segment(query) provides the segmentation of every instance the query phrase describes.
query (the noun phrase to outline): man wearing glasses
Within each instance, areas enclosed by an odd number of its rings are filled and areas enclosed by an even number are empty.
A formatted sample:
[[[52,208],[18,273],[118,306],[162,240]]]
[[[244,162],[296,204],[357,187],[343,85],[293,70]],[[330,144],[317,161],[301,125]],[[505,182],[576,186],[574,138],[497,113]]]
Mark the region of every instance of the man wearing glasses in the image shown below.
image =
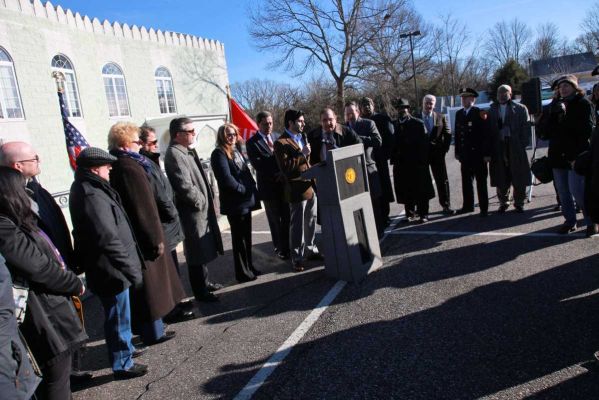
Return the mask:
[[[183,244],[192,290],[197,301],[212,302],[219,300],[212,292],[223,286],[209,282],[206,264],[224,253],[221,235],[214,206],[212,190],[197,154],[190,146],[195,142],[195,132],[192,119],[186,118],[176,118],[171,121],[169,128],[171,142],[165,154],[165,168],[168,178],[175,193],[175,204],[178,210],[185,237]]]
[[[70,232],[63,213],[51,194],[40,184],[36,177],[41,173],[41,159],[35,150],[29,143],[15,141],[4,143],[0,148],[0,164],[17,170],[25,177],[27,192],[35,203],[34,207],[38,207],[35,211],[39,218],[38,223],[40,227],[50,238],[52,242],[58,249],[68,268],[78,275],[82,272],[76,262]],[[89,380],[93,377],[90,371],[80,371],[79,367],[81,354],[78,350],[73,357],[73,367],[71,378],[73,382]]]

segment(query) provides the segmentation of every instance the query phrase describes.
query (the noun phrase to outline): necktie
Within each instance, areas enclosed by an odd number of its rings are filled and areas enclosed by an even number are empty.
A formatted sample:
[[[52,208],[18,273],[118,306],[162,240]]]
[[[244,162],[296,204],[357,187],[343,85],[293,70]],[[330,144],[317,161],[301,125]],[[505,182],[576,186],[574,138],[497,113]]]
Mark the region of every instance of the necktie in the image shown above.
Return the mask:
[[[267,135],[266,138],[267,143],[269,148],[271,151],[271,153],[274,149],[274,146],[270,135]]]
[[[425,121],[426,128],[428,133],[430,134],[432,131],[432,119],[430,114],[426,116]]]

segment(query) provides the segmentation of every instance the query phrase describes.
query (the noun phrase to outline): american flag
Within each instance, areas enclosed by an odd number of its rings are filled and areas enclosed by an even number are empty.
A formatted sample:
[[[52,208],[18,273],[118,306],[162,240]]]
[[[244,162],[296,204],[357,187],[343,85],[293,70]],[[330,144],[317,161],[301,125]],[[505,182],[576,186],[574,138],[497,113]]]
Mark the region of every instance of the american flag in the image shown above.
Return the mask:
[[[90,146],[86,140],[76,127],[71,124],[68,119],[66,106],[63,93],[59,91],[58,93],[59,101],[64,129],[67,150],[71,167],[75,172],[76,168],[76,158],[83,149]]]

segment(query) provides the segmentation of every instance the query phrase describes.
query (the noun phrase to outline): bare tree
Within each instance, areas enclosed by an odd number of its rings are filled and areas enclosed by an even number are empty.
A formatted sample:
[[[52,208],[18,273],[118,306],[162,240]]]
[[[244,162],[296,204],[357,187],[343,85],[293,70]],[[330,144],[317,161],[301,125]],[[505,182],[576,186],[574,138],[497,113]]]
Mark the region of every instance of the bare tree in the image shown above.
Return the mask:
[[[422,18],[414,9],[408,0],[399,0],[397,4],[397,10],[389,19],[388,23],[360,50],[358,62],[362,65],[362,79],[370,83],[395,93],[397,97],[403,91],[406,98],[405,92],[411,93],[407,86],[415,78],[412,68],[409,40],[405,38],[400,38],[400,34],[406,32],[420,30],[421,34],[413,37],[416,76],[421,77],[431,69],[431,61],[438,51],[438,47],[435,43],[435,35],[434,28],[430,25],[425,23]]]
[[[237,82],[231,85],[231,94],[249,114],[252,118],[259,112],[264,110],[269,111],[273,114],[273,121],[276,129],[283,129],[283,114],[286,109],[295,107],[297,103],[301,101],[303,95],[300,89],[293,87],[288,84],[279,83],[271,80],[252,79],[241,82]]]
[[[586,50],[591,52],[596,53],[599,47],[599,2],[595,2],[591,8],[587,11],[583,20],[580,26],[583,32],[582,36],[585,38],[583,40],[585,43]]]
[[[550,22],[538,25],[537,29],[537,35],[530,49],[528,57],[534,60],[544,59],[559,56],[563,45],[563,39],[560,38],[559,29],[555,23]]]
[[[250,11],[250,33],[257,48],[262,51],[267,51],[279,55],[271,66],[284,68],[289,71],[295,71],[297,77],[316,66],[323,67],[336,83],[336,106],[339,112],[343,106],[346,79],[359,76],[361,67],[355,62],[356,53],[372,40],[379,30],[384,28],[395,11],[398,2],[394,0],[264,0],[255,2]]]
[[[531,31],[526,24],[516,18],[509,22],[501,21],[496,23],[493,27],[488,30],[488,37],[484,46],[487,56],[493,59],[497,66],[504,65],[508,60],[512,59],[520,63],[522,62],[522,56],[526,51],[531,38]]]

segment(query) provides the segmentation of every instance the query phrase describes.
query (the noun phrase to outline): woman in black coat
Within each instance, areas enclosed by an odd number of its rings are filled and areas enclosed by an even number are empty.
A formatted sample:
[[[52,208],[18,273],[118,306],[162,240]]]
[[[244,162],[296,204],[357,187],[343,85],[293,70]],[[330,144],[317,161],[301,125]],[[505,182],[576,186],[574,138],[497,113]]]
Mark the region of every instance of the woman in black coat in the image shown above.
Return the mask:
[[[260,208],[257,198],[256,184],[247,165],[245,158],[238,149],[241,139],[238,128],[232,124],[225,124],[219,128],[217,135],[217,147],[211,154],[211,166],[218,183],[221,214],[226,215],[230,225],[232,240],[236,279],[240,282],[254,281],[260,272],[253,267],[251,249],[252,245],[251,234],[251,211]]]
[[[577,79],[570,74],[559,79],[557,83],[559,98],[552,102],[549,115],[545,122],[544,130],[549,139],[548,157],[553,170],[555,185],[558,192],[565,221],[557,232],[567,234],[576,230],[577,220],[574,199],[577,205],[582,208],[587,228],[587,232],[593,228],[584,205],[584,194],[585,178],[573,171],[573,165],[578,155],[585,151],[589,150],[589,143],[594,123],[594,117],[591,103],[584,96],[583,91],[579,88]]]
[[[36,216],[31,209],[31,202],[25,191],[25,180],[19,172],[7,167],[0,167],[0,251],[6,259],[6,263],[14,281],[23,282],[29,287],[25,316],[20,328],[43,374],[42,384],[38,388],[38,392],[43,399],[69,399],[71,395],[69,378],[71,367],[72,351],[84,342],[87,338],[70,296],[82,295],[85,290],[82,281],[73,273],[65,268],[61,255],[48,237],[37,225]]]

